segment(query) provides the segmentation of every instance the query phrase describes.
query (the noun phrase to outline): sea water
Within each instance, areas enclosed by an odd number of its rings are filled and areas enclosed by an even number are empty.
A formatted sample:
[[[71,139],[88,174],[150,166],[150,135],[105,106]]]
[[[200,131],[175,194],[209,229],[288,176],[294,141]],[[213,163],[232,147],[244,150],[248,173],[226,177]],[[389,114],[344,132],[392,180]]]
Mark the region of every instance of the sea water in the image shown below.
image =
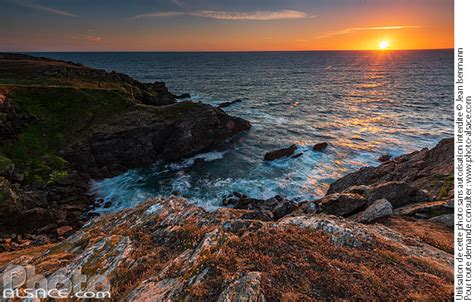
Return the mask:
[[[98,208],[99,213],[133,206],[154,195],[165,196],[178,192],[191,201],[211,209],[218,207],[225,196],[234,190],[255,198],[270,198],[277,194],[298,200],[312,200],[322,196],[332,181],[363,166],[379,164],[377,158],[383,154],[398,155],[434,145],[441,139],[453,135],[453,50],[432,50],[427,51],[350,51],[316,52],[162,53],[42,53],[37,55],[78,62],[92,67],[123,72],[143,82],[164,81],[174,94],[190,93],[193,101],[206,103],[216,106],[220,103],[237,99],[243,100],[223,109],[228,113],[249,120],[253,127],[249,132],[218,146],[214,150],[172,163],[160,162],[148,168],[131,170],[121,175],[91,183],[91,194],[112,204],[109,208]],[[264,154],[268,151],[285,147],[295,143],[299,148],[294,154],[303,153],[299,158],[284,158],[270,162],[263,161]],[[323,152],[312,152],[312,146],[319,142],[329,142],[329,147]]]

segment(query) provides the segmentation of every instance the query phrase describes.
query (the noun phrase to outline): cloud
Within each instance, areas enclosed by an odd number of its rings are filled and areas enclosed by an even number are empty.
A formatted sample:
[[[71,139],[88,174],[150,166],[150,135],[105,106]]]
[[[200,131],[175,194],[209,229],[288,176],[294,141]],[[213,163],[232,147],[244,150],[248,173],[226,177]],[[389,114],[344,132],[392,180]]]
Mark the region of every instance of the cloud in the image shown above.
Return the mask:
[[[364,27],[348,28],[338,31],[331,31],[321,36],[317,37],[319,39],[327,38],[339,35],[349,34],[355,32],[361,31],[378,30],[396,30],[409,29],[413,29],[420,28],[420,26],[407,25],[404,25],[400,26],[391,26],[369,27]]]
[[[171,2],[172,2],[176,5],[180,7],[183,7],[185,4],[183,0],[171,0]]]
[[[86,41],[93,42],[99,42],[103,40],[103,37],[99,36],[89,35],[85,35],[80,34],[72,36],[73,39]]]
[[[68,12],[63,10],[57,9],[39,4],[31,1],[23,0],[16,0],[15,2],[19,5],[25,7],[38,10],[47,12],[58,15],[72,17],[77,17],[77,15]]]
[[[300,11],[290,10],[266,11],[250,11],[246,12],[232,11],[222,11],[202,10],[200,11],[182,12],[174,11],[170,11],[156,12],[138,15],[133,17],[135,19],[149,17],[160,17],[183,16],[194,16],[214,19],[225,20],[252,20],[263,21],[272,20],[295,19],[299,19],[311,17],[305,13]]]

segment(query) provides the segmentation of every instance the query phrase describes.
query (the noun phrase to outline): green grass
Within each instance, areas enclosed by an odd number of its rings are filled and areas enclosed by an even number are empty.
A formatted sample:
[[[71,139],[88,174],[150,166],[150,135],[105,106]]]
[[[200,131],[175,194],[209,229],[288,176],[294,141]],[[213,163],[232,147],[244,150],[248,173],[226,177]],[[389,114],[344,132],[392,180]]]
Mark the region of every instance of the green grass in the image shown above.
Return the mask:
[[[72,143],[99,125],[111,119],[116,115],[124,112],[130,108],[131,104],[126,95],[112,90],[91,89],[67,87],[16,87],[13,99],[16,110],[20,113],[26,113],[33,117],[34,121],[29,122],[20,135],[15,139],[5,141],[0,144],[0,153],[5,155],[24,169],[26,182],[40,182],[47,183],[67,175],[67,162],[58,155],[58,151],[65,146]]]
[[[10,168],[13,164],[13,163],[10,159],[0,155],[0,171]]]
[[[433,176],[433,184],[442,183],[441,186],[439,193],[439,197],[442,198],[446,198],[449,196],[449,192],[453,189],[454,185],[454,176],[453,174],[445,175],[437,174]]]
[[[10,195],[8,192],[0,191],[0,203],[6,202],[8,199],[9,201]]]

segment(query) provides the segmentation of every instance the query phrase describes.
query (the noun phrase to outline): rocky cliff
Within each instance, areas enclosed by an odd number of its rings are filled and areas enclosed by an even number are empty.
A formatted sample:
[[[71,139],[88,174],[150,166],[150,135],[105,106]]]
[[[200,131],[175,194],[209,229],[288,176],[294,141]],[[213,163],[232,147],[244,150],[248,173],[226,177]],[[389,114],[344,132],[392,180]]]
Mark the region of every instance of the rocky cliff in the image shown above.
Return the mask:
[[[213,147],[239,133],[251,129],[247,121],[228,115],[218,108],[198,103],[178,102],[162,82],[141,83],[124,74],[98,70],[74,63],[14,54],[0,54],[0,233],[12,237],[18,237],[16,244],[22,245],[26,233],[31,241],[57,240],[68,234],[65,230],[77,229],[89,219],[84,214],[94,202],[87,194],[89,179],[109,177],[129,169],[148,165],[160,160],[176,160]],[[45,239],[41,234],[47,234],[50,239]]]
[[[0,271],[7,273],[12,264],[35,265],[36,272],[52,278],[61,274],[68,276],[78,267],[87,275],[101,274],[110,280],[112,299],[131,301],[296,301],[331,300],[451,300],[453,293],[453,238],[452,221],[438,218],[453,214],[453,201],[439,192],[438,187],[445,184],[445,179],[432,174],[432,182],[405,182],[413,172],[412,165],[406,165],[407,170],[389,169],[401,178],[395,179],[389,177],[372,182],[371,176],[341,188],[339,192],[330,191],[323,199],[289,205],[290,201],[280,197],[265,201],[260,201],[240,195],[230,204],[248,209],[222,208],[210,213],[179,198],[153,198],[135,208],[97,218],[59,244],[30,247],[16,252],[0,254]],[[432,156],[445,159],[443,173],[452,176],[452,139],[443,141],[433,149],[402,156],[403,162],[416,162],[429,172],[439,168],[439,161],[433,161]],[[396,165],[385,163],[371,170],[378,175],[389,165],[395,167],[401,163],[399,158],[393,160]],[[334,183],[347,183],[347,179],[353,179],[367,168],[349,175]]]

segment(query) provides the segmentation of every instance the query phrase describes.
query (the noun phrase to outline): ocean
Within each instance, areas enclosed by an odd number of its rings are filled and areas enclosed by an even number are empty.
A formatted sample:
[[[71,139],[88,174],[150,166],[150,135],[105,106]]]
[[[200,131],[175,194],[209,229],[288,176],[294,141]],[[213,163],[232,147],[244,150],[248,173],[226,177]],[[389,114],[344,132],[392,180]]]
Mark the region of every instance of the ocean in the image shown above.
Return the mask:
[[[378,157],[383,154],[398,155],[427,147],[432,148],[439,140],[453,135],[453,50],[429,50],[423,51],[358,51],[179,53],[33,53],[36,55],[77,62],[96,68],[125,73],[143,82],[164,81],[174,94],[190,93],[193,101],[215,105],[237,99],[243,100],[224,109],[227,113],[249,120],[253,126],[250,131],[208,152],[174,163],[158,162],[151,167],[129,171],[113,178],[96,181],[91,184],[91,194],[112,204],[109,208],[98,208],[97,212],[108,212],[134,206],[151,196],[168,196],[177,191],[191,201],[212,210],[219,206],[223,198],[231,192],[240,192],[254,198],[265,199],[278,194],[299,201],[316,199],[324,195],[330,183],[338,178],[363,166],[378,165]],[[295,158],[285,158],[271,162],[262,161],[265,152],[285,147],[295,143],[302,156]],[[331,145],[323,152],[312,152],[312,146],[319,142],[327,142]]]

